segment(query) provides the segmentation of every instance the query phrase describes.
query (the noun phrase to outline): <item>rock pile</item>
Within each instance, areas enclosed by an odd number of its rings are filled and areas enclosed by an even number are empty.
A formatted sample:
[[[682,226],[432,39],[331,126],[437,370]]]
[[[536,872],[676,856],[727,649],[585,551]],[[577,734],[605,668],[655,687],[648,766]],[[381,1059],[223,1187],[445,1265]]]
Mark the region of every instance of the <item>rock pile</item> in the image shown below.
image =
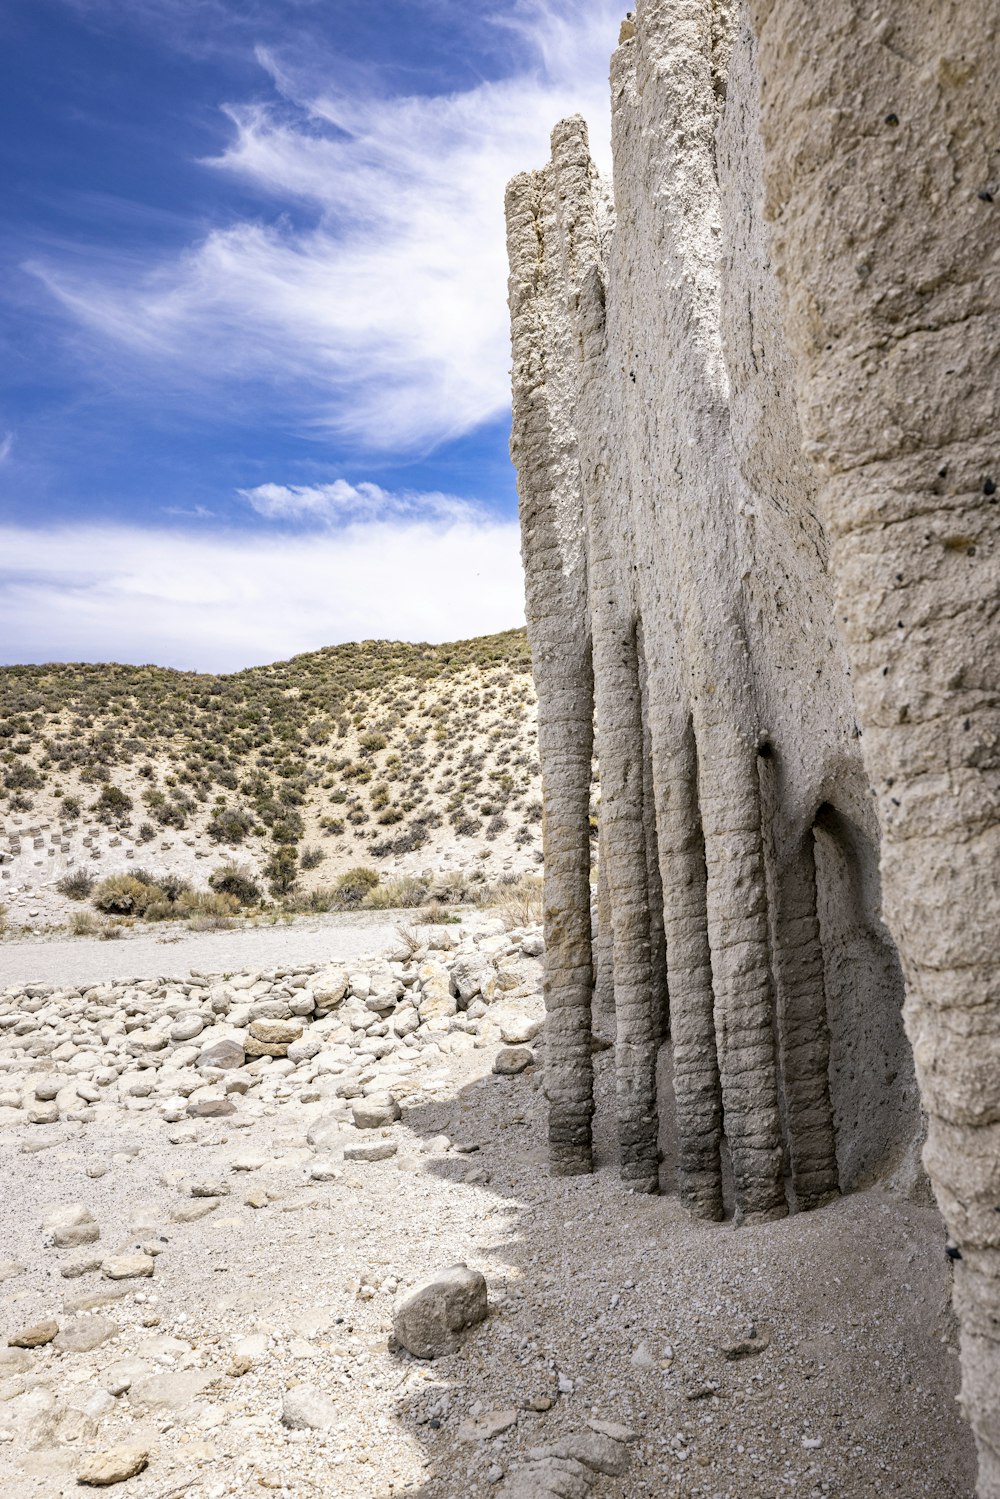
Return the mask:
[[[303,1103],[330,1098],[364,1132],[382,1129],[400,1119],[400,1100],[414,1090],[413,1074],[433,1059],[474,1047],[482,1038],[514,1043],[499,1054],[497,1071],[518,1072],[535,1060],[530,1047],[541,1021],[523,1014],[516,1002],[540,991],[540,940],[536,931],[506,929],[498,920],[454,943],[447,929],[428,929],[427,939],[403,944],[391,955],[349,968],[316,964],[223,976],[192,972],[188,978],[113,982],[80,989],[31,984],[0,993],[0,1126],[90,1122],[103,1104],[115,1101],[134,1114],[156,1109],[169,1124],[246,1113],[294,1096]],[[59,1214],[47,1231],[59,1247],[82,1246],[96,1239],[96,1225]],[[355,1159],[379,1159],[378,1146],[359,1146]]]

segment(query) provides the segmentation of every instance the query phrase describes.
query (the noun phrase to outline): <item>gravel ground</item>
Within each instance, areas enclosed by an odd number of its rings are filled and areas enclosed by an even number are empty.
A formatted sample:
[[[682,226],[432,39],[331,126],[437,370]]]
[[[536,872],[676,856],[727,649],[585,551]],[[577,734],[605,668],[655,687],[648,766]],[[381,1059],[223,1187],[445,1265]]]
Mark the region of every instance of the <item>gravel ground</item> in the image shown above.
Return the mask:
[[[43,937],[0,942],[0,988],[31,982],[80,985],[129,978],[149,978],[197,969],[219,973],[311,962],[342,962],[375,955],[392,945],[399,924],[408,924],[419,912],[398,910],[325,914],[258,926],[243,926],[207,932],[181,932],[165,927],[135,929],[116,942],[91,938],[53,939]]]
[[[14,1499],[59,1499],[76,1493],[81,1451],[128,1441],[149,1449],[149,1468],[113,1489],[131,1499],[209,1499],[265,1493],[345,1499],[502,1499],[531,1449],[586,1434],[589,1419],[619,1422],[636,1434],[624,1476],[595,1478],[590,1499],[873,1499],[971,1499],[972,1443],[956,1406],[958,1370],[944,1239],[936,1212],[872,1190],[784,1222],[739,1230],[689,1221],[673,1198],[631,1197],[620,1188],[608,1127],[599,1132],[599,1168],[592,1177],[552,1181],[544,1170],[544,1104],[536,1067],[510,1077],[492,1073],[500,1041],[485,1020],[478,1035],[439,1028],[421,1044],[399,1124],[357,1131],[347,1102],[290,1078],[262,1103],[249,1094],[230,1117],[166,1122],[152,1097],[98,1102],[90,1122],[7,1126],[0,1137],[7,1191],[0,1203],[0,1255],[27,1267],[0,1285],[4,1335],[47,1317],[66,1323],[80,1294],[97,1299],[85,1317],[111,1318],[114,1331],[95,1351],[8,1350],[0,1368],[0,1492]],[[391,1341],[393,1297],[415,1279],[461,1260],[485,1274],[492,1312],[456,1353],[427,1364],[410,1358]],[[84,1203],[100,1223],[102,1254],[148,1245],[157,1250],[152,1280],[61,1279],[67,1252],[44,1248],[40,1223],[53,1206]],[[14,1434],[4,1409],[31,1412],[32,1391],[100,1412],[100,1435],[30,1443]],[[304,1381],[334,1402],[336,1419],[328,1430],[290,1431],[280,1420],[286,1391]],[[216,1208],[197,1222],[175,1221],[192,1204],[191,1181],[208,1183]],[[396,1145],[392,1158],[362,1162],[343,1158],[360,1139]],[[608,1120],[613,1082],[608,1053],[597,1057],[600,1118]],[[151,1403],[137,1398],[143,1379],[168,1374]],[[528,1021],[542,1015],[538,992],[516,999]],[[133,1391],[107,1398],[125,1361]],[[333,1117],[322,1144],[306,1142],[319,1117]]]

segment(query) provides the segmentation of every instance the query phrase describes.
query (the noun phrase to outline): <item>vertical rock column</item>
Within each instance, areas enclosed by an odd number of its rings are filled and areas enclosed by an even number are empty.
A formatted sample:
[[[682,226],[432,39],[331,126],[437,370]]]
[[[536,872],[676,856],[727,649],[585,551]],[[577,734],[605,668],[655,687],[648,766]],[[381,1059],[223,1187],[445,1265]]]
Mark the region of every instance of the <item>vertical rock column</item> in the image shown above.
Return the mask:
[[[545,173],[516,177],[509,186],[506,202],[510,264],[509,292],[514,364],[514,416],[511,451],[518,473],[528,629],[538,700],[538,735],[543,791],[546,1048],[546,1091],[549,1102],[550,1165],[555,1174],[579,1174],[592,1170],[591,1124],[593,1111],[591,1020],[592,988],[589,810],[593,727],[593,686],[587,602],[587,574],[576,445],[565,313],[545,255],[546,215],[553,211]]]
[[[899,949],[907,985],[906,1020],[928,1123],[925,1163],[956,1246],[955,1301],[961,1323],[962,1401],[977,1437],[980,1499],[1000,1497],[1000,764],[1000,446],[1000,209],[996,125],[1000,114],[999,19],[994,0],[904,1],[881,13],[845,0],[751,0],[759,40],[766,202],[807,451],[818,468],[820,513],[831,545],[830,566],[883,833],[882,883],[886,921]]]
[[[588,576],[593,642],[595,710],[603,830],[611,920],[614,980],[616,1087],[621,1178],[635,1191],[656,1192],[659,1188],[656,1058],[661,1035],[654,994],[649,870],[652,806],[647,809],[646,728],[644,722],[637,620],[623,557],[628,545],[620,533],[619,494],[614,475],[608,391],[605,382],[605,298],[602,187],[591,160],[585,123],[576,116],[557,125],[552,136],[552,173],[560,205],[561,231],[555,253],[559,253],[577,365],[579,455],[588,546]]]
[[[717,1221],[723,1214],[721,1159],[721,1095],[716,1045],[711,960],[707,928],[707,902],[705,858],[697,796],[698,773],[694,736],[690,723],[678,723],[666,712],[670,699],[654,685],[652,730],[660,862],[667,893],[664,909],[670,997],[670,1022],[677,1135],[678,1188],[684,1204],[693,1215]]]
[[[774,899],[774,960],[785,1115],[796,1209],[802,1211],[817,1207],[839,1193],[836,1148],[829,1083],[830,1036],[826,1008],[823,955],[817,912],[816,877],[813,837],[811,828],[776,873]]]

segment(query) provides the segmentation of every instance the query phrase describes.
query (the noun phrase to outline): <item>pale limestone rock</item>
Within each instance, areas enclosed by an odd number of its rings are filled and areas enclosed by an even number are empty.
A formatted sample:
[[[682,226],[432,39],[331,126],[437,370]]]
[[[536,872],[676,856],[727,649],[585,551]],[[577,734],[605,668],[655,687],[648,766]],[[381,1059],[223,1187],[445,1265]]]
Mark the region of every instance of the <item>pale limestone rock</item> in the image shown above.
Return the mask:
[[[134,1477],[147,1467],[149,1459],[149,1450],[138,1445],[122,1444],[88,1456],[78,1470],[77,1476],[79,1484],[97,1487],[107,1487]]]
[[[458,1263],[448,1269],[428,1275],[397,1301],[393,1313],[393,1333],[398,1343],[417,1358],[433,1359],[455,1352],[461,1345],[463,1332],[486,1319],[488,1311],[487,1285],[483,1274]]]
[[[43,1223],[43,1241],[46,1245],[61,1248],[73,1248],[96,1242],[100,1236],[100,1229],[89,1208],[82,1204],[74,1204],[54,1211]]]
[[[8,1339],[8,1346],[12,1348],[31,1349],[51,1343],[56,1337],[59,1331],[58,1323],[50,1319],[21,1329],[12,1334]]]

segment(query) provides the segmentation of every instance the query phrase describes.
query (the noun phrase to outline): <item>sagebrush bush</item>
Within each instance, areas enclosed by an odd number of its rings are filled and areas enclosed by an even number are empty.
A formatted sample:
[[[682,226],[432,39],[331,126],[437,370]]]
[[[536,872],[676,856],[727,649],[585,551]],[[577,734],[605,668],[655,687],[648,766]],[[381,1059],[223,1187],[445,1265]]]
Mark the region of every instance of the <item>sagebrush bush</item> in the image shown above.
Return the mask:
[[[209,885],[214,892],[233,896],[242,907],[256,905],[261,899],[261,889],[251,870],[244,866],[228,863],[215,870],[209,878]]]
[[[274,851],[265,868],[265,872],[273,896],[283,896],[289,894],[295,885],[298,871],[298,863],[294,847],[287,845],[281,845]]]
[[[334,887],[338,904],[349,907],[361,905],[365,898],[380,882],[380,875],[375,869],[365,866],[357,866],[341,874],[336,881]]]
[[[85,870],[79,869],[68,873],[57,881],[56,888],[63,895],[74,900],[85,900],[90,896],[96,883],[95,877]]]
[[[326,859],[326,851],[317,847],[311,846],[303,849],[300,855],[300,865],[303,870],[308,871],[318,867]]]
[[[101,881],[94,891],[92,897],[93,903],[98,910],[106,914],[133,916],[141,916],[154,901],[167,899],[160,888],[132,875],[112,875]]]
[[[43,783],[42,776],[28,763],[12,764],[6,768],[4,779],[5,789],[10,792],[35,790],[40,789]]]
[[[206,825],[206,831],[213,841],[234,845],[242,843],[253,830],[255,822],[252,812],[244,806],[234,806],[219,809]]]
[[[113,784],[103,786],[92,809],[100,822],[107,824],[116,823],[126,818],[133,808],[133,798]]]

